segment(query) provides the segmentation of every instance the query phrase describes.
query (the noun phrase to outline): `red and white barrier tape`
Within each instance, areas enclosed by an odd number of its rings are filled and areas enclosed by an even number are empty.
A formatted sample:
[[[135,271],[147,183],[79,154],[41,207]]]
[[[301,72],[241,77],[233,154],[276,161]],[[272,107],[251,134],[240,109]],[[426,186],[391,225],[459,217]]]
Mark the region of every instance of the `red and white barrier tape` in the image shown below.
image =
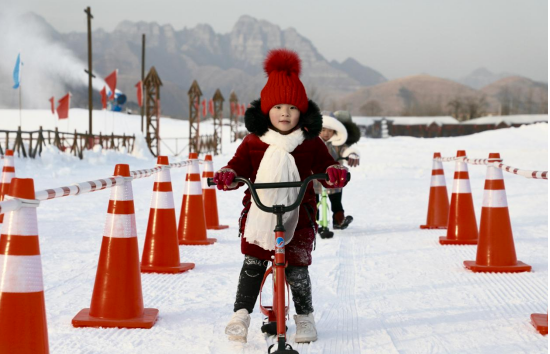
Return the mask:
[[[539,171],[523,170],[510,166],[503,164],[498,161],[490,161],[491,159],[470,159],[466,157],[442,157],[440,158],[435,158],[432,160],[437,161],[446,162],[460,160],[472,165],[483,165],[492,166],[500,169],[507,172],[522,176],[526,178],[537,179],[548,179],[548,171]]]
[[[455,157],[438,157],[440,158],[436,158],[432,159],[435,161],[446,162],[455,161],[459,158]]]
[[[149,177],[166,168],[178,168],[187,166],[191,164],[193,160],[180,161],[182,162],[173,163],[168,166],[157,166],[153,168],[133,171],[130,172],[130,177],[123,177],[119,176],[113,177],[78,183],[69,186],[65,186],[52,189],[41,190],[35,192],[35,198],[40,201],[58,198],[68,196],[78,195],[86,193],[93,192],[109,188],[123,184],[126,180],[130,179],[130,180]],[[5,209],[1,208],[0,213],[6,212]]]
[[[515,174],[520,175],[527,178],[538,179],[548,179],[548,171],[534,171],[522,170],[515,168],[511,166],[508,166],[498,162],[493,162],[492,165],[504,171]]]
[[[132,179],[136,179],[148,177],[164,169],[166,167],[161,166],[157,166],[155,167],[150,169],[146,169],[133,171],[130,172],[130,177],[131,175]]]
[[[37,207],[40,201],[62,197],[82,194],[101,190],[113,187],[124,183],[124,181],[142,178],[149,177],[164,169],[179,168],[185,167],[191,165],[194,160],[187,160],[160,166],[149,169],[130,171],[130,177],[125,177],[119,176],[78,183],[69,186],[65,186],[52,189],[41,190],[35,192],[35,200],[27,200],[18,198],[10,199],[0,202],[0,215],[12,211],[18,210],[22,207]],[[9,196],[5,198],[11,198]]]

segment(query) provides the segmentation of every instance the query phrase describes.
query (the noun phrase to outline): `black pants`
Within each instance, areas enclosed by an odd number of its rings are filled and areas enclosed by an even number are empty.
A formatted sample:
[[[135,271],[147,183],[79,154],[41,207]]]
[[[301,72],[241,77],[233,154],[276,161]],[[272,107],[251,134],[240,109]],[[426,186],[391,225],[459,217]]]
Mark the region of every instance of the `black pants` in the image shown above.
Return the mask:
[[[338,192],[340,193],[328,194],[329,201],[330,199],[331,209],[332,213],[334,214],[340,211],[344,211],[342,203],[342,192]],[[320,195],[316,193],[316,199],[317,203],[318,203],[320,199]],[[319,209],[317,212],[317,219],[319,219]]]
[[[268,261],[263,261],[254,257],[246,255],[240,275],[234,308],[235,312],[243,308],[252,314],[260,289],[261,283],[267,267]],[[290,287],[294,304],[297,314],[306,315],[313,312],[311,283],[307,266],[303,267],[299,266],[287,266],[285,272],[287,281]]]

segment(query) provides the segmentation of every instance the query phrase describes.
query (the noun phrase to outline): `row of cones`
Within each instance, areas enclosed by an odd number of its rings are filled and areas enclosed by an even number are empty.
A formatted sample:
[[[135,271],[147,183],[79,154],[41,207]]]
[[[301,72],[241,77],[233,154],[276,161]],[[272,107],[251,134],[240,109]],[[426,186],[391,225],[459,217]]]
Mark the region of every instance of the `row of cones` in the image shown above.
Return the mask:
[[[447,229],[447,234],[439,239],[441,245],[478,245],[476,261],[464,261],[465,267],[475,272],[522,272],[531,270],[531,266],[517,260],[509,213],[502,170],[491,165],[487,168],[479,234],[476,220],[467,164],[461,159],[456,160],[453,187],[450,205],[448,199],[442,163],[434,159],[441,157],[440,153],[434,153],[434,157],[428,210],[427,223],[420,227],[424,229]],[[490,153],[488,162],[498,162],[502,161],[499,153]],[[457,152],[457,158],[466,158],[466,153],[463,149]]]
[[[112,188],[108,208],[97,272],[90,307],[82,310],[74,318],[72,322],[74,327],[100,327],[151,328],[157,319],[158,309],[144,308],[140,272],[180,273],[193,268],[194,263],[180,263],[178,244],[193,245],[206,245],[214,243],[216,239],[206,237],[206,227],[218,229],[228,227],[218,224],[215,189],[198,192],[201,187],[197,155],[190,154],[191,163],[188,169],[179,227],[177,228],[170,173],[167,168],[160,171],[155,182],[144,249],[140,266],[132,187],[130,181]],[[25,207],[19,210],[7,213],[0,240],[0,349],[0,353],[49,353],[40,250],[39,246],[36,208]],[[13,151],[7,150],[0,192],[8,189],[7,198],[35,199],[33,179],[14,178]],[[214,176],[211,156],[207,155],[202,179]],[[130,177],[129,165],[121,164],[116,166],[114,176]],[[157,165],[168,166],[168,157],[158,157]],[[5,193],[1,193],[0,198],[4,199]]]
[[[456,160],[452,195],[450,205],[448,197],[442,162],[434,159],[441,158],[441,153],[434,153],[427,219],[426,225],[420,225],[421,229],[447,229],[447,234],[438,238],[441,245],[477,245],[476,261],[464,261],[464,267],[475,272],[526,272],[531,271],[531,266],[517,260],[508,207],[502,170],[490,165],[488,166],[485,182],[479,233],[478,232],[469,178],[467,163],[460,159]],[[531,320],[536,329],[542,334],[548,334],[548,314],[531,314]],[[488,162],[501,162],[500,153],[490,153]],[[466,157],[465,150],[458,150],[456,157]]]

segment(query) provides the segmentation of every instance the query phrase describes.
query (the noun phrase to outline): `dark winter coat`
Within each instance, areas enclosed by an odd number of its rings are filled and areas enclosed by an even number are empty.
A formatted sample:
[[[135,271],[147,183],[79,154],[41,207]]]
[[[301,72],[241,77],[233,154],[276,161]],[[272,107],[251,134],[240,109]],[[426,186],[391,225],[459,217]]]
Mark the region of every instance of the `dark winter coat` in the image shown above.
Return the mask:
[[[321,129],[322,119],[317,106],[309,100],[309,110],[301,115],[299,125],[303,131],[306,139],[291,154],[294,158],[302,181],[313,173],[324,173],[329,166],[336,164],[319,135]],[[247,135],[226,167],[234,170],[238,176],[247,178],[254,182],[261,161],[269,145],[261,141],[259,137],[266,132],[270,125],[269,118],[260,111],[261,104],[258,100],[253,102],[251,107],[245,112],[245,123],[247,128],[252,134]],[[292,241],[285,247],[286,259],[290,265],[299,266],[306,266],[312,263],[311,253],[316,232],[316,203],[312,183],[307,189],[299,210],[299,219]],[[248,243],[243,236],[241,242],[241,250],[243,254],[252,256],[265,260],[270,260],[274,251],[268,251],[256,245]],[[251,205],[251,197],[250,192],[247,188],[243,201],[244,208],[239,221],[239,229],[241,236],[244,232],[248,211]]]

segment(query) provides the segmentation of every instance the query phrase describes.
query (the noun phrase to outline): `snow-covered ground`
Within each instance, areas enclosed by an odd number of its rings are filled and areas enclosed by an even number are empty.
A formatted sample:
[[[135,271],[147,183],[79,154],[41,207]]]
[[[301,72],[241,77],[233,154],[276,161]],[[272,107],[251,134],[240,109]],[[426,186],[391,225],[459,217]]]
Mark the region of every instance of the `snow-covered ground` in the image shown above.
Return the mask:
[[[476,274],[463,269],[462,261],[475,259],[477,246],[440,246],[437,239],[446,231],[419,230],[426,218],[433,152],[441,152],[443,156],[454,156],[456,150],[465,149],[471,158],[486,158],[490,152],[500,152],[506,164],[523,169],[548,170],[548,124],[538,124],[453,138],[420,139],[407,137],[384,139],[363,139],[357,144],[362,153],[361,166],[352,170],[352,180],[344,192],[344,208],[356,219],[346,231],[336,231],[334,239],[326,240],[318,238],[311,273],[319,341],[308,345],[294,345],[294,321],[289,322],[289,342],[301,353],[346,354],[377,353],[548,353],[548,340],[530,325],[530,314],[548,311],[548,183],[505,173],[506,190],[518,259],[533,266],[533,272],[518,274]],[[109,196],[109,190],[43,202],[38,211],[50,348],[52,353],[266,353],[266,341],[260,330],[262,317],[257,309],[253,314],[247,345],[227,342],[223,329],[231,315],[242,258],[237,228],[243,194],[243,189],[218,194],[220,222],[231,226],[228,230],[208,231],[208,236],[218,238],[213,246],[180,246],[181,262],[194,262],[197,268],[179,275],[142,274],[144,306],[160,309],[158,322],[149,330],[73,328],[70,321],[83,308],[89,307],[92,293]],[[16,176],[34,178],[36,190],[111,176],[115,163],[128,163],[132,170],[153,167],[155,160],[139,149],[132,157],[112,150],[87,152],[84,161],[48,148],[40,159],[16,159]],[[133,181],[139,247],[143,249],[153,178]],[[485,173],[484,166],[469,166],[474,203],[479,223]],[[172,177],[178,219],[184,185],[185,169],[173,169]],[[214,157],[214,167],[222,167],[230,158],[239,143],[229,144],[225,138],[222,155]],[[452,190],[453,163],[444,163],[448,191]],[[4,118],[8,111],[0,111],[0,129],[13,128]],[[177,121],[171,128],[185,131],[186,123]],[[127,126],[139,126],[135,117],[128,117]],[[33,113],[25,111],[24,117]]]

